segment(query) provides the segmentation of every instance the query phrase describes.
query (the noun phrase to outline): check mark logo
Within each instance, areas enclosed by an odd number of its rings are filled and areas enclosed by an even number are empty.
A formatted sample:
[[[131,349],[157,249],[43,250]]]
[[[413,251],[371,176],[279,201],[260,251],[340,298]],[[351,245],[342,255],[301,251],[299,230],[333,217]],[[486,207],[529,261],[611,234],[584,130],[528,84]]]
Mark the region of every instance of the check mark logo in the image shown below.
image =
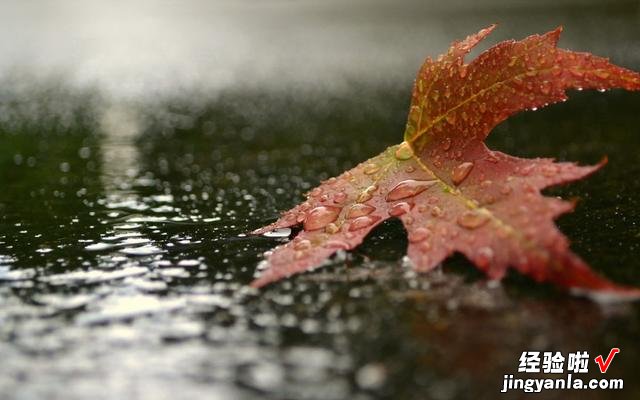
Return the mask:
[[[598,355],[595,359],[595,361],[598,365],[601,373],[606,373],[615,355],[616,354],[620,352],[620,348],[612,348],[609,353],[606,359],[607,360],[603,360],[603,356],[602,355]]]

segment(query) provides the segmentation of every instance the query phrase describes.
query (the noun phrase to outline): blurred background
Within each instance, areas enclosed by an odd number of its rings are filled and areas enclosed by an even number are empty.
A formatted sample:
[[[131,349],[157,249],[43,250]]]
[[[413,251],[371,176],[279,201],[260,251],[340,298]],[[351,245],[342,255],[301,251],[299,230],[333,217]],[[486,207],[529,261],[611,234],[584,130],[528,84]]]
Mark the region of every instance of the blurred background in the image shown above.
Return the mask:
[[[0,215],[0,395],[4,399],[260,399],[494,399],[502,387],[504,374],[517,372],[519,354],[531,350],[606,354],[612,346],[622,349],[606,376],[626,378],[624,391],[544,392],[544,398],[639,398],[640,387],[634,380],[639,359],[640,305],[599,305],[512,274],[500,285],[489,285],[462,256],[450,259],[434,274],[418,276],[401,265],[407,242],[401,225],[393,220],[381,226],[358,251],[338,256],[326,267],[256,292],[246,289],[263,252],[289,239],[286,234],[247,238],[246,232],[276,219],[280,212],[299,202],[304,191],[401,141],[414,75],[425,57],[444,53],[449,44],[495,22],[499,28],[471,56],[499,41],[564,27],[560,47],[592,52],[631,69],[640,70],[640,2],[587,0],[389,1],[11,1],[0,1]],[[519,114],[499,126],[488,140],[491,147],[516,155],[593,163],[608,154],[608,167],[585,181],[547,192],[579,200],[577,211],[558,220],[577,252],[597,270],[616,281],[640,286],[640,185],[638,109],[640,94],[615,91],[571,93],[572,100],[534,113]],[[594,362],[587,377],[597,377]]]

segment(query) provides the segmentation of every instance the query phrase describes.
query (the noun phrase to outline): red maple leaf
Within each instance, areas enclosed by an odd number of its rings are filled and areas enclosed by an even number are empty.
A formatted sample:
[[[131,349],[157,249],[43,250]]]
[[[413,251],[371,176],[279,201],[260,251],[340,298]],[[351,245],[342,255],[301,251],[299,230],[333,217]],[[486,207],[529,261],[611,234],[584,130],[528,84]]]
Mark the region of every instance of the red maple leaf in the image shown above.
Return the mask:
[[[535,109],[566,99],[565,89],[571,88],[640,90],[640,74],[611,64],[605,58],[556,48],[561,28],[542,35],[534,35],[520,41],[504,41],[484,52],[467,65],[463,57],[493,30],[493,25],[452,45],[447,53],[436,60],[426,59],[416,78],[403,142],[310,191],[305,202],[284,213],[276,222],[253,232],[258,235],[275,229],[303,224],[304,229],[291,241],[274,249],[265,260],[266,267],[252,285],[257,287],[318,266],[339,249],[348,250],[358,246],[373,228],[388,218],[398,217],[408,232],[408,256],[417,271],[430,271],[454,252],[461,252],[492,279],[501,279],[510,266],[538,281],[549,281],[579,293],[595,295],[605,298],[640,298],[640,290],[615,284],[593,272],[583,260],[570,251],[568,239],[555,227],[553,220],[574,208],[574,203],[540,195],[543,188],[580,179],[598,170],[607,160],[593,166],[581,166],[568,162],[557,163],[550,159],[522,159],[488,149],[483,142],[491,130],[510,115],[525,109]]]

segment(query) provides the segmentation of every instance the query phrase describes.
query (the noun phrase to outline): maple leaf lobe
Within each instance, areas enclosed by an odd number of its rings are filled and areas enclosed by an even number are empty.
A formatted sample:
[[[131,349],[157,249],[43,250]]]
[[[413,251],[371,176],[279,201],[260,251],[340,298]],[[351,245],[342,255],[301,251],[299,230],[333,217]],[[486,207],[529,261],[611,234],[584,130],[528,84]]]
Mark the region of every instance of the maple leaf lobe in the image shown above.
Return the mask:
[[[501,279],[510,266],[538,281],[549,281],[581,293],[633,298],[640,297],[639,289],[619,286],[596,274],[577,256],[570,251],[568,239],[554,226],[553,220],[574,208],[574,203],[540,195],[542,189],[582,178],[598,170],[606,161],[594,166],[579,166],[573,163],[557,163],[550,159],[522,159],[487,149],[483,142],[493,127],[512,114],[525,109],[534,109],[566,99],[565,90],[572,87],[604,89],[618,87],[630,90],[640,90],[640,75],[590,54],[567,51],[556,47],[561,29],[515,41],[501,42],[480,55],[469,64],[464,64],[464,56],[493,30],[492,26],[451,45],[447,53],[434,61],[427,59],[418,73],[414,87],[404,142],[336,177],[324,182],[308,194],[305,202],[284,213],[276,222],[252,232],[258,234],[303,223],[304,228],[292,241],[278,247],[267,257],[265,269],[252,284],[257,287],[318,266],[335,252],[356,248],[374,227],[389,218],[399,218],[407,231],[409,244],[407,254],[416,270],[425,271],[433,269],[454,252],[461,252],[492,279]]]

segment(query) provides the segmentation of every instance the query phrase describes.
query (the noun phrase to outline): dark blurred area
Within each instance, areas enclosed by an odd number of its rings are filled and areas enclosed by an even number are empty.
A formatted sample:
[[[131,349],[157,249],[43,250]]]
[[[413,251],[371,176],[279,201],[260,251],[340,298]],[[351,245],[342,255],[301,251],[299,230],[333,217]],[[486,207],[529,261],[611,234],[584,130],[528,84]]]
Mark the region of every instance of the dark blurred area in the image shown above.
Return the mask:
[[[639,35],[639,7],[637,1],[504,0],[484,1],[323,1],[112,1],[7,1],[0,4],[0,35],[5,38],[0,45],[0,72],[8,79],[18,73],[42,79],[54,75],[65,79],[74,87],[97,86],[100,90],[121,95],[151,96],[181,90],[204,90],[208,92],[231,87],[272,87],[299,85],[326,88],[337,88],[352,80],[399,83],[410,80],[423,58],[443,52],[452,40],[459,39],[492,23],[499,23],[499,29],[490,37],[492,42],[548,31],[562,24],[566,28],[560,45],[611,57],[622,65],[632,66],[640,64]]]

